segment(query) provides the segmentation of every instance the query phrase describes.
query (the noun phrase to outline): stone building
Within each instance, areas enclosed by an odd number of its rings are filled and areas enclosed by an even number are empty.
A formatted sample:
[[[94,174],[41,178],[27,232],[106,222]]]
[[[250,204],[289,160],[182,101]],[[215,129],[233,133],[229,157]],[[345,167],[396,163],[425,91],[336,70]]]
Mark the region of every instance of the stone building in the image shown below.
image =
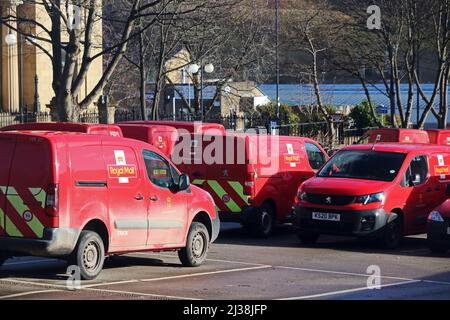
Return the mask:
[[[22,106],[24,112],[48,111],[47,107],[54,95],[52,87],[53,73],[51,60],[44,52],[23,36],[13,30],[18,26],[15,22],[10,22],[12,28],[0,23],[1,36],[0,47],[2,53],[0,62],[1,74],[0,111],[7,112],[19,112]],[[13,16],[25,17],[38,22],[42,27],[51,29],[51,21],[42,4],[23,3],[19,0],[0,0],[0,10],[2,17]],[[95,59],[90,68],[79,97],[80,100],[85,97],[101,77],[103,71],[102,58]],[[100,20],[95,24],[93,33],[95,42],[93,54],[102,47],[102,24]],[[25,32],[46,38],[46,32],[32,24],[27,24]],[[35,40],[47,50],[52,53],[51,44],[44,41]]]

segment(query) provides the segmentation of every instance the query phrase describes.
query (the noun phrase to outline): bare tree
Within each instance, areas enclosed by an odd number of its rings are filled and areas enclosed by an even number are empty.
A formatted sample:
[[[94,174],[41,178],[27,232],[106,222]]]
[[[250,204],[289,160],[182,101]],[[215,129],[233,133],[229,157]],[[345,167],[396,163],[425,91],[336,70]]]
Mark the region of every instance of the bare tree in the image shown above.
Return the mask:
[[[419,103],[414,94],[417,90],[420,95],[420,99],[425,105],[418,120],[418,126],[422,128],[430,112],[438,119],[439,127],[445,127],[447,107],[447,95],[445,83],[449,84],[447,71],[449,32],[448,14],[449,0],[381,0],[374,3],[381,8],[381,27],[377,29],[368,29],[367,24],[367,7],[373,3],[368,1],[354,0],[344,0],[335,7],[344,15],[334,24],[334,28],[342,31],[334,42],[337,47],[332,55],[331,59],[336,66],[357,78],[363,86],[369,101],[371,101],[367,86],[373,86],[371,80],[375,82],[381,80],[384,87],[383,92],[390,101],[390,109],[391,125],[405,128],[411,126],[414,102]],[[421,52],[432,53],[435,57],[436,70],[434,74],[433,88],[430,95],[426,95],[418,74],[418,64]],[[375,71],[379,77],[367,79],[358,71],[364,68]],[[401,87],[404,83],[407,87],[407,95],[404,101]],[[436,101],[440,95],[440,107],[438,112],[435,108]],[[398,115],[400,122],[396,123]]]
[[[42,12],[44,19],[50,20],[50,27],[46,27],[39,18],[32,18],[14,13],[10,15],[2,17],[2,23],[27,37],[36,47],[47,55],[51,61],[53,72],[53,89],[55,96],[52,102],[51,109],[54,118],[63,121],[77,121],[82,110],[96,101],[124,56],[130,39],[138,36],[140,31],[135,31],[135,24],[138,19],[145,17],[152,17],[147,23],[147,28],[155,23],[156,19],[162,12],[155,10],[162,0],[123,0],[120,4],[121,12],[115,19],[120,31],[118,41],[105,47],[98,47],[95,31],[96,25],[102,23],[104,19],[101,0],[25,0],[23,5],[37,6],[37,12]],[[79,102],[80,91],[93,62],[106,55],[110,56],[102,74],[95,87]],[[38,28],[43,32],[36,34],[29,31]]]
[[[326,35],[330,32],[329,27],[332,23],[334,17],[326,0],[312,1],[305,0],[300,2],[285,10],[284,17],[285,15],[285,32],[289,45],[294,47],[301,54],[306,54],[304,61],[299,65],[300,73],[308,75],[312,82],[316,103],[316,108],[322,115],[323,119],[327,122],[328,132],[328,147],[334,149],[336,134],[336,129],[334,125],[333,113],[324,103],[321,90],[322,78],[322,73],[326,71],[323,63],[327,52],[330,48],[330,43]]]

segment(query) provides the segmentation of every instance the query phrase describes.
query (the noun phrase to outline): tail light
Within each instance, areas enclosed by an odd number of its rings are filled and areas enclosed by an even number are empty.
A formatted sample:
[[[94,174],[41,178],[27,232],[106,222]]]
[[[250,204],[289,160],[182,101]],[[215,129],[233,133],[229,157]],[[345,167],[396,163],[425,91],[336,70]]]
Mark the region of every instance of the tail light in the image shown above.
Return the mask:
[[[58,205],[59,200],[58,193],[58,185],[56,184],[50,184],[47,189],[47,193],[45,207],[45,211],[48,216],[53,217],[57,217],[59,216]]]
[[[256,180],[258,176],[257,175],[256,169],[253,169],[252,166],[248,166],[248,170],[244,184],[244,191],[243,189],[244,195],[251,196],[253,196],[255,192],[255,180]]]
[[[243,189],[244,195],[252,196],[253,195],[254,187],[254,182],[252,181],[246,181],[244,184],[244,191]]]

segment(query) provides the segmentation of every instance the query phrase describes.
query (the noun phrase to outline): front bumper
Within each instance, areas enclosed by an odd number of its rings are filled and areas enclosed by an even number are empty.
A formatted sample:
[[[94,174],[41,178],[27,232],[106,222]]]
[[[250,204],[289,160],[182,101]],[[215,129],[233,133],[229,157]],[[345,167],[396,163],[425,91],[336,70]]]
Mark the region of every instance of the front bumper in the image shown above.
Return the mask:
[[[428,241],[434,244],[440,245],[447,246],[450,248],[450,234],[448,234],[448,233],[450,226],[450,220],[443,221],[445,222],[428,221],[427,226],[427,235]]]
[[[215,219],[212,220],[212,228],[211,243],[213,243],[218,238],[220,231],[221,222],[218,214],[217,214]]]
[[[389,216],[383,209],[373,210],[350,211],[334,210],[330,210],[315,208],[295,207],[296,219],[300,232],[304,231],[322,234],[339,235],[344,235],[362,237],[371,235],[375,235],[385,227],[389,220]],[[330,213],[340,214],[340,221],[325,221],[312,219],[313,212]]]
[[[72,253],[75,248],[80,232],[79,230],[66,228],[46,228],[42,239],[36,239],[12,237],[0,237],[0,250],[2,254],[6,254],[13,255],[17,254],[47,257],[59,257],[66,256]]]

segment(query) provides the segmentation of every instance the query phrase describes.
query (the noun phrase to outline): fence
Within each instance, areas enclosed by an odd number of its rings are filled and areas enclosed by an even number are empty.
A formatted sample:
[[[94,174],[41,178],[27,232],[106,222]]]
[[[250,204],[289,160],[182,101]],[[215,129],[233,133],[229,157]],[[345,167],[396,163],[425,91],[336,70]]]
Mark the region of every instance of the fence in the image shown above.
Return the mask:
[[[317,141],[324,146],[328,147],[331,143],[335,146],[343,145],[347,145],[364,142],[365,137],[364,134],[370,128],[364,129],[355,129],[349,128],[347,122],[333,122],[335,134],[332,137],[327,122],[304,123],[290,124],[287,119],[281,119],[281,124],[275,127],[271,127],[271,119],[264,118],[258,115],[251,116],[245,115],[238,115],[234,112],[227,116],[222,116],[218,115],[205,117],[202,121],[210,123],[218,123],[223,124],[226,129],[238,132],[245,132],[252,129],[258,133],[269,133],[274,129],[282,135],[309,137]],[[52,121],[50,113],[42,112],[40,113],[20,113],[16,114],[6,113],[0,113],[0,127],[22,123],[35,122],[48,122]],[[117,110],[115,114],[115,122],[131,121],[142,120],[141,113],[135,110],[125,111]],[[100,115],[96,112],[83,112],[79,117],[78,121],[84,123],[90,123],[95,124],[100,122]],[[173,117],[162,117],[161,120],[201,121],[201,118],[187,115],[178,115],[174,120]]]

